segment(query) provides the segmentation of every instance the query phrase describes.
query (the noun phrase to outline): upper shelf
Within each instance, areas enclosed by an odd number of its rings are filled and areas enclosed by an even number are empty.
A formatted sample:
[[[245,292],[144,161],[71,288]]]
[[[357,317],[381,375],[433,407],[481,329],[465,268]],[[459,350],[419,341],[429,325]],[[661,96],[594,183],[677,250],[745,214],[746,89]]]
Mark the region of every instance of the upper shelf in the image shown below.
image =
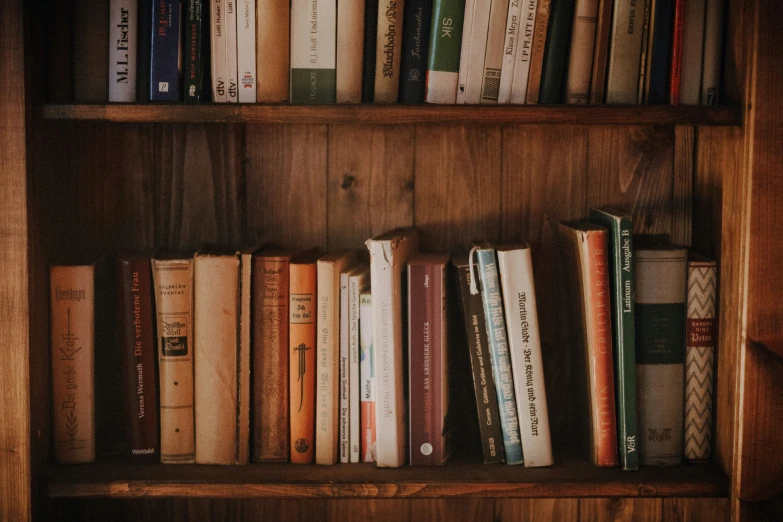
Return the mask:
[[[78,104],[46,105],[42,106],[42,117],[48,119],[81,120],[120,122],[285,123],[329,124],[334,123],[367,124],[539,124],[612,125],[696,125],[729,126],[742,124],[742,110],[735,106],[706,107],[700,106],[617,106],[529,105],[525,106],[497,105],[412,105],[394,104],[328,105],[316,106],[281,104],[265,105],[208,104],[193,105],[181,104]]]

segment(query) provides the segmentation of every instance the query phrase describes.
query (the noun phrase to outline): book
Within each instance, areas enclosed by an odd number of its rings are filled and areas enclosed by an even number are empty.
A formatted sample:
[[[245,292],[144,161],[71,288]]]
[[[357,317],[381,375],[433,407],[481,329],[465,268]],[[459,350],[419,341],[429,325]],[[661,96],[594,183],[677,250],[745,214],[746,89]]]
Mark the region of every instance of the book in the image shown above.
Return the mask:
[[[701,104],[709,106],[719,105],[721,63],[722,55],[724,0],[707,0],[706,5],[704,36],[704,44],[701,89]]]
[[[683,39],[683,33],[685,2],[684,0],[674,0],[674,12],[673,19],[670,67],[668,93],[669,103],[673,105],[679,105],[680,101],[680,87],[682,67]]]
[[[378,0],[376,59],[374,102],[379,103],[390,103],[397,102],[399,93],[401,50],[404,13],[404,0]]]
[[[152,31],[153,27],[152,20],[153,0],[138,2],[137,9],[138,14],[137,31],[137,78],[136,87],[137,101],[145,103],[150,101],[150,74]]]
[[[366,291],[369,285],[369,266],[362,264],[348,275],[348,334],[349,338],[348,347],[348,404],[349,416],[349,462],[356,463],[361,462],[361,411],[360,400],[361,394],[360,385],[360,312],[361,294]]]
[[[320,254],[316,249],[291,256],[289,264],[290,299],[289,303],[289,366],[290,428],[291,462],[295,464],[305,464],[314,462],[315,424],[316,341],[317,260]]]
[[[290,49],[290,2],[286,0],[256,0],[256,101],[260,103],[277,103],[289,101]]]
[[[520,33],[520,26],[522,15],[522,0],[509,0],[504,36],[503,47],[502,61],[499,86],[497,104],[506,104],[510,102],[511,96],[511,86],[514,76],[515,61],[517,54],[517,46]],[[525,63],[529,63],[529,48],[522,51],[526,54],[526,59]]]
[[[566,101],[570,104],[587,104],[589,99],[596,39],[596,31],[599,0],[575,0],[575,11],[573,17],[573,26],[570,47],[566,89]]]
[[[236,464],[244,465],[249,463],[250,452],[250,415],[251,373],[252,314],[252,257],[257,248],[252,246],[244,249],[239,253],[240,266],[239,303],[239,350],[237,364],[238,381],[237,386],[237,417],[238,433],[236,441],[237,449]]]
[[[193,300],[193,259],[152,259],[152,267],[157,323],[161,451],[161,463],[195,463],[194,387]]]
[[[237,0],[237,53],[238,103],[255,103],[257,98],[256,21],[256,0]]]
[[[672,48],[672,39],[674,20],[674,0],[651,0],[649,29],[645,81],[645,102],[649,104],[664,104],[668,102],[668,93],[670,69],[670,59]]]
[[[603,104],[605,96],[610,35],[611,29],[613,0],[600,0],[597,13],[597,23],[595,37],[595,49],[593,55],[593,60],[591,81],[590,88],[590,104]]]
[[[150,101],[179,101],[180,20],[181,16],[179,0],[153,0],[152,19],[152,31],[150,53],[150,82],[149,87]]]
[[[137,26],[138,16],[136,0],[111,0],[109,11],[109,56],[108,101],[113,102],[136,102]]]
[[[228,73],[226,60],[227,52],[226,4],[227,0],[209,0],[210,4],[210,57],[212,92],[212,102],[225,103],[228,101],[227,95],[228,87]]]
[[[638,248],[634,251],[636,279],[635,287],[638,409],[639,431],[641,435],[639,443],[640,461],[642,465],[672,465],[681,463],[683,455],[684,374],[687,267],[687,253],[685,249],[667,245]]]
[[[589,454],[594,465],[604,467],[618,466],[617,431],[616,426],[610,296],[609,288],[608,233],[605,228],[585,221],[560,223],[559,232],[565,257],[570,309],[573,328],[574,356],[582,368],[578,372],[584,391],[584,398],[587,403],[582,409],[585,427],[589,435]]]
[[[345,0],[337,3],[337,18],[336,99],[336,103],[360,103],[362,99],[362,72],[364,45],[364,27],[365,5],[363,0]]]
[[[45,99],[48,103],[70,103],[74,100],[73,95],[73,71],[72,20],[72,0],[63,0],[47,5],[44,22],[46,28],[45,41],[46,64],[45,71],[46,84]]]
[[[500,421],[506,462],[511,465],[523,464],[523,457],[519,423],[506,325],[495,249],[489,243],[480,243],[471,250],[471,258],[475,251],[478,261],[479,277],[471,282],[471,294],[476,295],[479,291],[475,283],[479,282],[487,333],[487,346],[492,359],[492,367],[498,400]]]
[[[466,89],[470,59],[472,32],[476,0],[464,0],[463,22],[461,25],[462,30],[460,44],[460,57],[458,65],[458,86],[455,101],[456,104],[465,104]],[[439,5],[444,6],[442,0],[440,3],[434,2],[433,24],[436,24],[439,18],[436,13]],[[436,33],[436,28],[433,26],[433,46]],[[459,28],[458,24],[455,28]]]
[[[350,305],[349,286],[349,273],[352,268],[340,272],[339,277],[340,290],[339,295],[339,348],[338,391],[339,399],[338,414],[338,450],[340,463],[350,463],[350,458],[350,371],[349,367],[350,355],[350,324],[349,309]]]
[[[108,99],[109,69],[109,23],[110,1],[94,2],[87,0],[72,0],[71,23],[73,101],[77,103],[105,103]]]
[[[535,19],[534,32],[531,47],[530,63],[528,76],[526,102],[530,104],[537,104],[539,100],[542,71],[548,33],[550,13],[551,11],[551,0],[539,0]]]
[[[488,0],[486,1],[475,1],[473,7],[472,24],[470,28],[470,37],[467,41],[468,47],[467,75],[465,81],[464,104],[477,104],[481,101],[485,69],[484,65],[488,40],[491,9],[491,5],[502,0]]]
[[[361,440],[361,462],[374,462],[376,458],[376,388],[374,368],[374,360],[375,356],[372,296],[369,291],[363,291],[360,295],[360,303],[359,308],[360,320],[359,324],[360,332],[360,376],[361,398],[360,402]]]
[[[433,4],[431,0],[407,0],[404,16],[400,73],[399,99],[400,103],[423,103],[425,96],[425,85],[430,37],[430,33],[432,26],[432,12]]]
[[[516,245],[502,245],[497,247],[497,258],[508,337],[508,341],[519,422],[524,463],[526,467],[550,466],[554,463],[552,451],[544,373],[530,245],[524,243]]]
[[[373,290],[374,368],[376,379],[376,396],[379,401],[376,405],[376,465],[380,467],[400,467],[406,462],[407,405],[406,388],[404,374],[407,337],[405,331],[406,304],[405,291],[407,286],[404,282],[407,260],[418,251],[419,231],[415,228],[398,228],[367,240],[366,244],[370,253],[371,286]]]
[[[639,69],[637,91],[637,104],[641,105],[645,102],[646,92],[647,64],[649,52],[649,39],[651,16],[651,8],[652,0],[645,0],[644,5],[642,29],[641,40],[642,38],[641,55],[639,62]]]
[[[536,24],[536,20],[540,0],[519,0],[521,4],[516,49],[510,49],[508,43],[508,29],[507,36],[506,52],[513,53],[512,64],[509,68],[511,79],[507,79],[505,71],[501,74],[501,93],[504,89],[504,84],[508,83],[509,87],[508,99],[510,103],[519,104],[524,104],[527,97],[528,85]],[[511,17],[511,9],[508,16]],[[503,102],[499,98],[499,103]]]
[[[683,19],[682,39],[682,61],[680,79],[680,97],[679,102],[684,105],[699,105],[702,71],[702,64],[704,45],[705,13],[706,0],[690,0],[685,3]]]
[[[685,376],[685,402],[684,453],[687,460],[692,462],[709,460],[711,453],[713,414],[713,398],[715,350],[717,344],[716,319],[717,284],[717,262],[692,253],[688,265],[687,314],[686,329]]]
[[[564,83],[569,61],[569,55],[575,0],[555,0],[550,6],[549,26],[547,32],[547,38],[542,67],[539,97],[538,102],[544,104],[561,103],[563,99]]]
[[[470,289],[477,272],[471,266],[467,256],[459,256],[453,262],[457,275],[460,296],[459,303],[465,321],[464,342],[469,352],[473,378],[474,392],[484,463],[498,463],[505,461],[496,388],[487,340],[487,332],[483,306],[480,293],[472,294]]]
[[[504,31],[509,10],[509,0],[491,0],[491,4],[483,69],[480,103],[496,104],[498,100],[503,60],[505,36]]]
[[[609,275],[613,351],[620,466],[625,470],[636,470],[639,464],[638,447],[636,377],[635,314],[633,290],[634,280],[633,235],[633,225],[631,216],[610,207],[590,210],[590,220],[608,229]]]
[[[188,0],[183,5],[186,10],[183,18],[184,22],[183,33],[185,33],[183,55],[183,90],[185,102],[196,103],[209,100],[209,94],[205,88],[205,77],[209,77],[204,71],[207,58],[204,48],[209,39],[208,34],[209,28],[205,27],[208,23],[204,5],[207,0]]]
[[[155,358],[156,352],[153,302],[150,260],[146,257],[131,255],[122,255],[117,259],[118,305],[118,339],[123,363],[125,423],[129,442],[128,455],[130,461],[134,463],[154,463],[159,461],[160,455],[158,424],[158,406],[156,384]]]
[[[467,10],[465,0],[437,0],[433,2],[432,20],[427,65],[425,92],[425,101],[431,103],[452,104],[457,103],[459,76],[462,70],[460,45],[464,42],[463,27],[463,18]]]
[[[613,22],[608,61],[608,68],[606,82],[606,104],[637,104],[638,98],[639,78],[644,16],[644,2],[637,0],[614,0]]]
[[[253,458],[256,462],[275,461],[286,461],[289,457],[289,388],[288,384],[289,366],[288,354],[289,348],[289,268],[290,252],[268,246],[253,256],[253,450]]]
[[[336,19],[337,12],[336,0],[322,0],[315,2],[308,0],[292,0],[290,15],[291,24],[290,31],[290,102],[297,104],[315,104],[334,103],[336,99]]]
[[[226,101],[229,103],[238,103],[238,64],[237,60],[238,56],[237,41],[238,33],[237,22],[238,18],[237,13],[237,2],[242,0],[224,0],[224,23],[223,28],[225,32],[226,52],[226,79],[227,83],[226,92]]]
[[[95,405],[94,386],[95,370],[94,363],[95,307],[95,265],[82,265],[78,266],[51,266],[49,270],[50,288],[50,325],[51,331],[52,425],[54,457],[58,463],[86,463],[95,461]]]
[[[362,103],[372,103],[374,100],[376,51],[378,20],[378,4],[377,0],[365,0],[364,23],[363,59],[362,88]]]
[[[451,427],[447,421],[449,406],[448,327],[446,304],[447,296],[447,272],[450,256],[446,254],[417,254],[408,260],[408,335],[409,355],[408,359],[410,460],[411,465],[443,465],[453,449]]]

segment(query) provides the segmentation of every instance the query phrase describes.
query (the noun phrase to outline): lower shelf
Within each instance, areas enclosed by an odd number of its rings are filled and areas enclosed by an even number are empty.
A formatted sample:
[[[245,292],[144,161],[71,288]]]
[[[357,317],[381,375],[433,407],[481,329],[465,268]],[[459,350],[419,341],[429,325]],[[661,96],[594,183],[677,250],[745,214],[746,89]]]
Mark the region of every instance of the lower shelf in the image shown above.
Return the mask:
[[[713,464],[685,465],[668,468],[643,468],[635,472],[625,472],[617,468],[596,468],[585,460],[575,459],[547,468],[526,468],[513,466],[452,462],[442,467],[407,467],[396,469],[379,469],[370,464],[348,464],[329,466],[278,464],[272,463],[237,467],[192,465],[130,465],[116,460],[87,465],[51,466],[47,477],[46,492],[50,497],[111,497],[116,498],[183,497],[236,498],[286,497],[371,498],[509,497],[722,497],[728,495],[728,480],[722,470]]]

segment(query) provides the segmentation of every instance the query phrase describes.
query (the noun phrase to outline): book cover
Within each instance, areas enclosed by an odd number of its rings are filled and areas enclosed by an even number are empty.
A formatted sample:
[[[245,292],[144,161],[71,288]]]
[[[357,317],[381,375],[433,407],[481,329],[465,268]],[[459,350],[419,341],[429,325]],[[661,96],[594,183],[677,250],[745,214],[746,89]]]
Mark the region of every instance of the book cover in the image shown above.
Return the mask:
[[[623,104],[632,105],[637,103],[638,97],[639,77],[644,15],[644,2],[637,0],[615,0],[607,76],[606,83],[606,104]]]
[[[461,46],[464,41],[463,28],[463,18],[468,9],[464,0],[437,0],[433,2],[432,25],[430,36],[430,45],[428,53],[425,92],[425,101],[429,103],[452,104],[457,103],[458,93],[458,81],[462,71],[461,58]]]
[[[180,2],[176,0],[153,1],[150,73],[150,101],[179,101],[179,71],[180,13]]]
[[[640,438],[639,450],[641,465],[674,465],[682,462],[683,452],[684,380],[686,297],[687,275],[687,253],[686,249],[665,245],[656,247],[638,248],[635,252],[635,286],[638,399],[638,414]]]
[[[481,100],[484,81],[485,61],[489,31],[492,0],[474,2],[471,32],[468,42],[468,65],[465,83],[464,104],[479,104]]]
[[[566,101],[570,104],[587,104],[589,99],[596,39],[596,31],[599,0],[575,0],[575,11],[573,17],[573,26],[570,46],[569,61],[566,88]]]
[[[522,0],[509,0],[504,36],[502,62],[497,104],[506,104],[510,102],[511,96],[511,86],[514,76],[515,60],[517,56],[517,45],[520,33],[520,24],[522,16]],[[526,63],[529,64],[529,44],[528,47],[524,52],[526,55]]]
[[[717,262],[692,254],[688,264],[687,315],[686,328],[685,383],[685,404],[684,451],[686,460],[694,462],[710,460],[711,452],[713,414],[712,410],[713,402],[715,351],[717,344],[716,306],[717,298]]]
[[[237,4],[237,55],[238,103],[253,103],[257,102],[256,43],[256,0],[236,0]]]
[[[551,8],[551,0],[539,0],[535,20],[533,39],[531,44],[530,69],[528,74],[526,103],[533,104],[537,104],[539,101],[541,81],[541,77],[548,33]]]
[[[491,3],[483,70],[480,103],[496,104],[498,100],[503,59],[505,36],[504,30],[509,10],[509,0],[492,0]]]
[[[156,348],[155,343],[154,317],[150,260],[145,257],[129,255],[121,255],[117,262],[118,302],[118,338],[123,359],[125,420],[129,446],[129,460],[135,463],[156,463],[160,457],[155,361]]]
[[[227,53],[226,0],[210,0],[210,57],[212,92],[212,101],[218,103],[227,103],[227,97],[228,85],[226,57]]]
[[[540,0],[520,0],[521,6],[516,49],[510,49],[508,45],[509,37],[507,28],[507,43],[505,51],[514,55],[512,59],[513,65],[509,67],[511,79],[506,78],[505,70],[501,76],[501,93],[503,89],[503,83],[509,83],[509,103],[524,104],[527,98],[528,84],[536,25],[536,21]],[[511,10],[508,15],[511,17]]]
[[[633,289],[634,281],[633,234],[632,216],[609,207],[599,209],[590,209],[590,221],[606,228],[609,232],[608,245],[609,253],[611,320],[612,318],[612,337],[614,352],[615,384],[620,464],[624,470],[637,470],[639,463],[638,450],[636,376],[635,314]]]
[[[672,42],[669,83],[669,103],[673,105],[680,105],[680,87],[682,68],[683,42],[683,35],[685,0],[675,0],[674,5],[674,10],[672,34]]]
[[[194,387],[193,340],[193,259],[152,259],[152,266],[157,320],[161,453],[161,463],[195,463]]]
[[[430,37],[430,33],[432,26],[432,14],[433,2],[429,0],[408,0],[405,9],[404,16],[400,73],[399,99],[400,103],[423,103],[425,96],[425,85]]]
[[[110,5],[109,1],[94,2],[87,0],[72,0],[71,22],[73,101],[77,103],[104,103],[108,100],[109,68],[109,21]]]
[[[595,40],[595,49],[593,55],[592,74],[590,88],[590,104],[601,104],[604,102],[605,94],[609,48],[612,14],[613,0],[600,0],[597,15],[597,22]]]
[[[236,440],[236,464],[243,465],[248,464],[250,456],[250,399],[251,389],[250,382],[251,378],[252,308],[252,257],[258,247],[247,247],[239,253],[240,266],[239,305],[239,348],[237,364],[237,418],[238,432]]]
[[[378,16],[378,4],[377,0],[365,0],[364,23],[363,59],[362,86],[362,103],[370,103],[374,102],[375,81],[376,48],[377,40]]]
[[[539,97],[539,103],[546,104],[554,104],[563,102],[564,84],[569,61],[569,56],[575,0],[557,0],[550,5],[549,27],[547,33],[547,38],[542,67]]]
[[[478,260],[480,288],[487,332],[487,344],[492,360],[492,366],[498,399],[500,422],[502,430],[505,458],[508,464],[513,465],[523,464],[522,446],[520,436],[520,430],[507,333],[495,248],[488,244],[482,244],[471,249],[471,257],[475,251]],[[473,295],[477,294],[478,290],[474,280],[470,290]]]
[[[52,433],[55,460],[59,463],[86,463],[95,461],[95,407],[94,384],[95,375],[94,360],[95,310],[95,265],[90,265],[76,266],[50,266],[50,302],[52,405]]]
[[[456,100],[456,104],[465,104],[465,100],[468,72],[470,60],[470,49],[476,0],[464,0],[463,20],[459,56]],[[433,24],[437,23],[438,18],[437,14],[438,3],[434,2]],[[434,40],[436,33],[435,26],[432,33]]]
[[[237,8],[237,2],[243,0],[224,0],[224,27],[226,38],[226,79],[227,83],[226,94],[226,101],[229,103],[238,103],[238,64],[237,60],[238,56],[237,43],[238,32],[237,23],[238,19]]]
[[[109,14],[109,60],[108,101],[113,102],[136,102],[137,44],[137,23],[138,19],[137,2],[133,0],[111,0]]]
[[[183,85],[184,101],[191,103],[197,103],[203,101],[208,101],[209,97],[204,91],[204,66],[206,59],[204,51],[205,31],[205,25],[207,21],[204,10],[204,4],[206,0],[187,0],[185,7],[183,31],[185,35],[184,40],[183,65]]]
[[[682,61],[680,79],[680,103],[684,105],[699,105],[702,74],[702,65],[704,45],[705,14],[706,0],[689,0],[684,7],[682,39]]]
[[[701,88],[701,104],[709,106],[719,105],[721,63],[722,55],[724,0],[707,0],[706,5],[704,36],[704,45]]]
[[[374,370],[375,366],[374,329],[373,321],[372,294],[368,291],[363,291],[360,295],[359,313],[360,317],[359,327],[360,331],[360,358],[361,410],[360,414],[361,428],[361,462],[374,462],[376,458],[376,387]]]
[[[407,411],[406,383],[404,373],[407,336],[405,332],[406,322],[405,274],[408,259],[418,251],[419,231],[415,228],[404,228],[392,230],[368,240],[366,244],[370,253],[371,286],[373,290],[374,368],[376,379],[376,464],[380,467],[400,467],[406,463]]]
[[[152,20],[153,0],[145,1],[138,2],[137,9],[138,14],[137,29],[137,71],[136,92],[138,101],[144,103],[150,101],[150,74],[152,31],[153,27]]]
[[[281,103],[289,100],[290,50],[290,18],[291,6],[289,0],[256,0],[256,87],[257,103]]]
[[[670,60],[672,48],[672,38],[674,23],[674,0],[651,0],[650,16],[645,83],[645,101],[649,104],[664,104],[668,102],[668,93],[670,70]]]
[[[536,300],[531,251],[529,244],[524,243],[517,245],[503,245],[497,247],[497,257],[508,336],[508,341],[519,422],[525,467],[551,466],[554,462],[552,450],[542,354]]]
[[[336,103],[362,103],[362,68],[364,59],[365,5],[364,0],[345,0],[337,3],[337,41],[336,72]]]
[[[402,36],[404,15],[404,0],[378,0],[376,59],[374,102],[379,103],[393,103],[398,101],[400,78],[400,71]]]
[[[290,57],[290,102],[297,104],[317,104],[334,103],[336,99],[336,17],[337,13],[336,0],[291,0]]]
[[[349,359],[348,363],[349,401],[349,461],[354,464],[361,461],[362,450],[361,421],[361,399],[362,393],[360,389],[361,377],[360,366],[361,362],[360,351],[360,316],[361,296],[362,292],[366,292],[369,285],[369,265],[363,264],[350,273],[348,283],[348,295],[349,299],[348,312]]]

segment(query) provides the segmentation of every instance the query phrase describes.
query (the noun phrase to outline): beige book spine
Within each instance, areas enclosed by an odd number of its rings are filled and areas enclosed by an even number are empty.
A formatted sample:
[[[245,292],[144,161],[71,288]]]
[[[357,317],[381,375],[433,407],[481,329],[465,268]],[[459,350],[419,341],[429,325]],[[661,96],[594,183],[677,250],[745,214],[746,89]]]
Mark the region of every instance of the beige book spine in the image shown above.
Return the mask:
[[[378,0],[379,4],[378,12],[377,31],[375,87],[374,99],[375,103],[394,103],[398,101],[400,63],[401,59],[402,35],[402,27],[404,4],[403,0]]]
[[[599,0],[577,0],[575,9],[568,69],[567,90],[567,104],[587,104],[589,100],[590,89],[592,74]]]
[[[337,27],[336,103],[361,103],[363,55],[364,47],[364,0],[344,0],[337,3]]]
[[[250,439],[250,391],[251,345],[252,331],[251,327],[252,317],[252,255],[255,248],[251,248],[241,254],[240,275],[241,279],[240,294],[240,314],[239,318],[240,330],[240,345],[239,358],[237,366],[238,376],[238,426],[239,432],[237,438],[237,464],[243,465],[249,463]]]
[[[505,29],[509,6],[509,0],[492,0],[483,68],[480,104],[497,104],[498,100],[501,78],[501,73],[503,62],[503,49],[505,41]]]
[[[290,51],[289,44],[290,2],[286,0],[257,0],[256,9],[256,37],[257,45],[256,62],[257,86],[256,93],[258,103],[276,103],[289,101],[289,57]]]
[[[530,61],[530,69],[528,75],[526,99],[526,103],[531,104],[537,104],[539,99],[540,87],[544,54],[548,30],[548,25],[550,10],[550,0],[539,0],[535,21],[534,31]]]

